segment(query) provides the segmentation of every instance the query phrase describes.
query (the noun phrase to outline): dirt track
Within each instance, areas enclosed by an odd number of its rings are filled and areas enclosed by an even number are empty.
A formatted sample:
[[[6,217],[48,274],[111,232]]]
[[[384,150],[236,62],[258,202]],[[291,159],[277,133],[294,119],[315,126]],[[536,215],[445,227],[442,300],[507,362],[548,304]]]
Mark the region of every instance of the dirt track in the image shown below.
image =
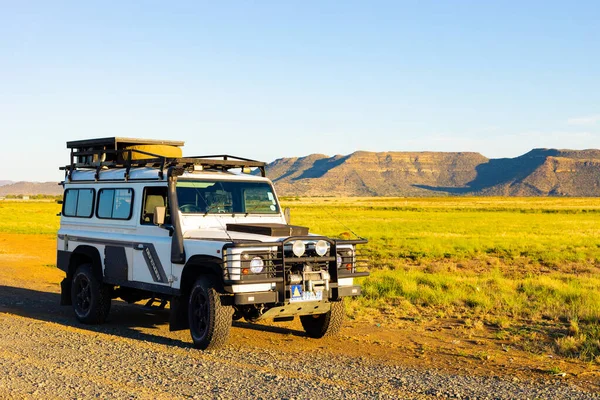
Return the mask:
[[[491,348],[484,337],[471,343],[448,321],[416,324],[410,321],[399,322],[393,329],[362,322],[349,322],[338,339],[314,340],[304,336],[297,322],[275,325],[256,325],[235,322],[229,345],[223,350],[208,352],[193,350],[188,332],[169,332],[166,311],[153,311],[115,301],[107,324],[100,326],[85,326],[76,322],[69,307],[59,307],[58,283],[60,272],[45,265],[53,262],[53,238],[3,235],[0,239],[0,356],[0,398],[298,398],[426,398],[438,396],[464,398],[600,398],[596,393],[600,382],[597,368],[562,360],[561,369],[570,371],[566,378],[550,376],[546,371],[548,363],[543,359],[532,359],[531,355]],[[489,360],[466,356],[485,344]],[[36,251],[29,254],[18,254],[23,242],[36,243]]]

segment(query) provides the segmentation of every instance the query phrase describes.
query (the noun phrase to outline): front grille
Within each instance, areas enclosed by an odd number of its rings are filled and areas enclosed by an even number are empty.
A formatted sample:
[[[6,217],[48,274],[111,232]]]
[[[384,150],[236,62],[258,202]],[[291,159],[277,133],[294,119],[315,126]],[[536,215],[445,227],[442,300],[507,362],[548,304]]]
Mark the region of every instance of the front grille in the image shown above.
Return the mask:
[[[229,254],[224,261],[225,267],[225,279],[249,281],[262,281],[275,278],[282,276],[281,269],[281,263],[278,259],[276,253],[268,250],[258,250],[254,251],[246,251],[240,254]],[[251,262],[256,257],[262,258],[264,264],[262,272],[256,273],[251,271]]]

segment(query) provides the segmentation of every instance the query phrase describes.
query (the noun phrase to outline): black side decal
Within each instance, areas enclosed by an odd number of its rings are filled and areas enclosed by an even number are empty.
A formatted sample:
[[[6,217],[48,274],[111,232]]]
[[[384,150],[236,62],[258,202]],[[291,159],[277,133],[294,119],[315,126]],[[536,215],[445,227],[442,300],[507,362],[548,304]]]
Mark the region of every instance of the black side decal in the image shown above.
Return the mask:
[[[149,270],[154,282],[165,283],[169,283],[165,272],[159,257],[153,244],[149,243],[138,243],[135,248],[142,251],[143,257]]]
[[[105,266],[104,274],[107,278],[111,278],[121,280],[128,280],[128,266],[125,248],[120,246],[111,246],[107,245],[104,252],[105,256],[104,262]]]

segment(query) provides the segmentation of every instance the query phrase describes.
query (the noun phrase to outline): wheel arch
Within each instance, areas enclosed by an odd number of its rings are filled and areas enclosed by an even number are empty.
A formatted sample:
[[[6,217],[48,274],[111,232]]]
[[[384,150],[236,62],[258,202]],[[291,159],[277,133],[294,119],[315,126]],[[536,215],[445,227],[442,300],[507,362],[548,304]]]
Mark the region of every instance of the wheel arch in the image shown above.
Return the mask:
[[[188,298],[190,291],[198,277],[205,275],[214,276],[218,286],[216,288],[220,293],[224,293],[223,282],[222,258],[204,255],[196,255],[189,258],[184,267],[180,279],[180,296],[175,297],[171,300],[170,325],[170,330],[175,331],[189,328],[188,319]]]
[[[92,266],[92,270],[95,276],[102,282],[103,278],[100,254],[97,248],[87,245],[79,245],[71,254],[69,258],[67,274],[65,279],[61,283],[61,305],[72,305],[71,296],[71,283],[76,270],[80,265],[89,264]]]
[[[97,279],[102,282],[103,278],[101,256],[100,258],[100,253],[97,248],[92,246],[86,245],[79,245],[73,252],[70,258],[68,276],[72,277],[76,270],[78,266],[88,263],[92,265],[92,270]]]
[[[180,288],[182,293],[188,294],[191,288],[198,277],[202,275],[214,275],[219,285],[218,289],[223,290],[223,280],[224,272],[222,266],[222,259],[216,257],[204,255],[196,255],[191,257],[190,257],[183,269],[180,282],[181,282]]]

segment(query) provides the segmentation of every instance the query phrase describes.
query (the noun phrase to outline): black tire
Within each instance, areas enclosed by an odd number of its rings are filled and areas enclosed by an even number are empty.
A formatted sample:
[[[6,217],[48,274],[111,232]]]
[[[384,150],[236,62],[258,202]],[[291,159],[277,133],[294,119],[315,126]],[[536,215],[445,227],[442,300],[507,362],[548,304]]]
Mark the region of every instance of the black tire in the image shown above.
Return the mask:
[[[338,301],[331,302],[331,307],[330,311],[324,314],[310,315],[300,316],[300,320],[305,331],[309,337],[315,338],[330,337],[338,334],[342,326],[345,314],[345,311],[342,298]]]
[[[197,279],[192,288],[189,296],[188,309],[188,316],[190,331],[195,348],[205,350],[215,349],[222,346],[228,341],[232,321],[233,307],[222,305],[220,294],[216,289],[216,282],[212,277],[206,276],[202,276]]]
[[[77,269],[72,279],[71,296],[73,309],[76,317],[80,322],[88,324],[100,324],[105,321],[109,313],[111,305],[111,297],[112,287],[104,284],[93,274],[92,266],[89,264],[82,264]]]

